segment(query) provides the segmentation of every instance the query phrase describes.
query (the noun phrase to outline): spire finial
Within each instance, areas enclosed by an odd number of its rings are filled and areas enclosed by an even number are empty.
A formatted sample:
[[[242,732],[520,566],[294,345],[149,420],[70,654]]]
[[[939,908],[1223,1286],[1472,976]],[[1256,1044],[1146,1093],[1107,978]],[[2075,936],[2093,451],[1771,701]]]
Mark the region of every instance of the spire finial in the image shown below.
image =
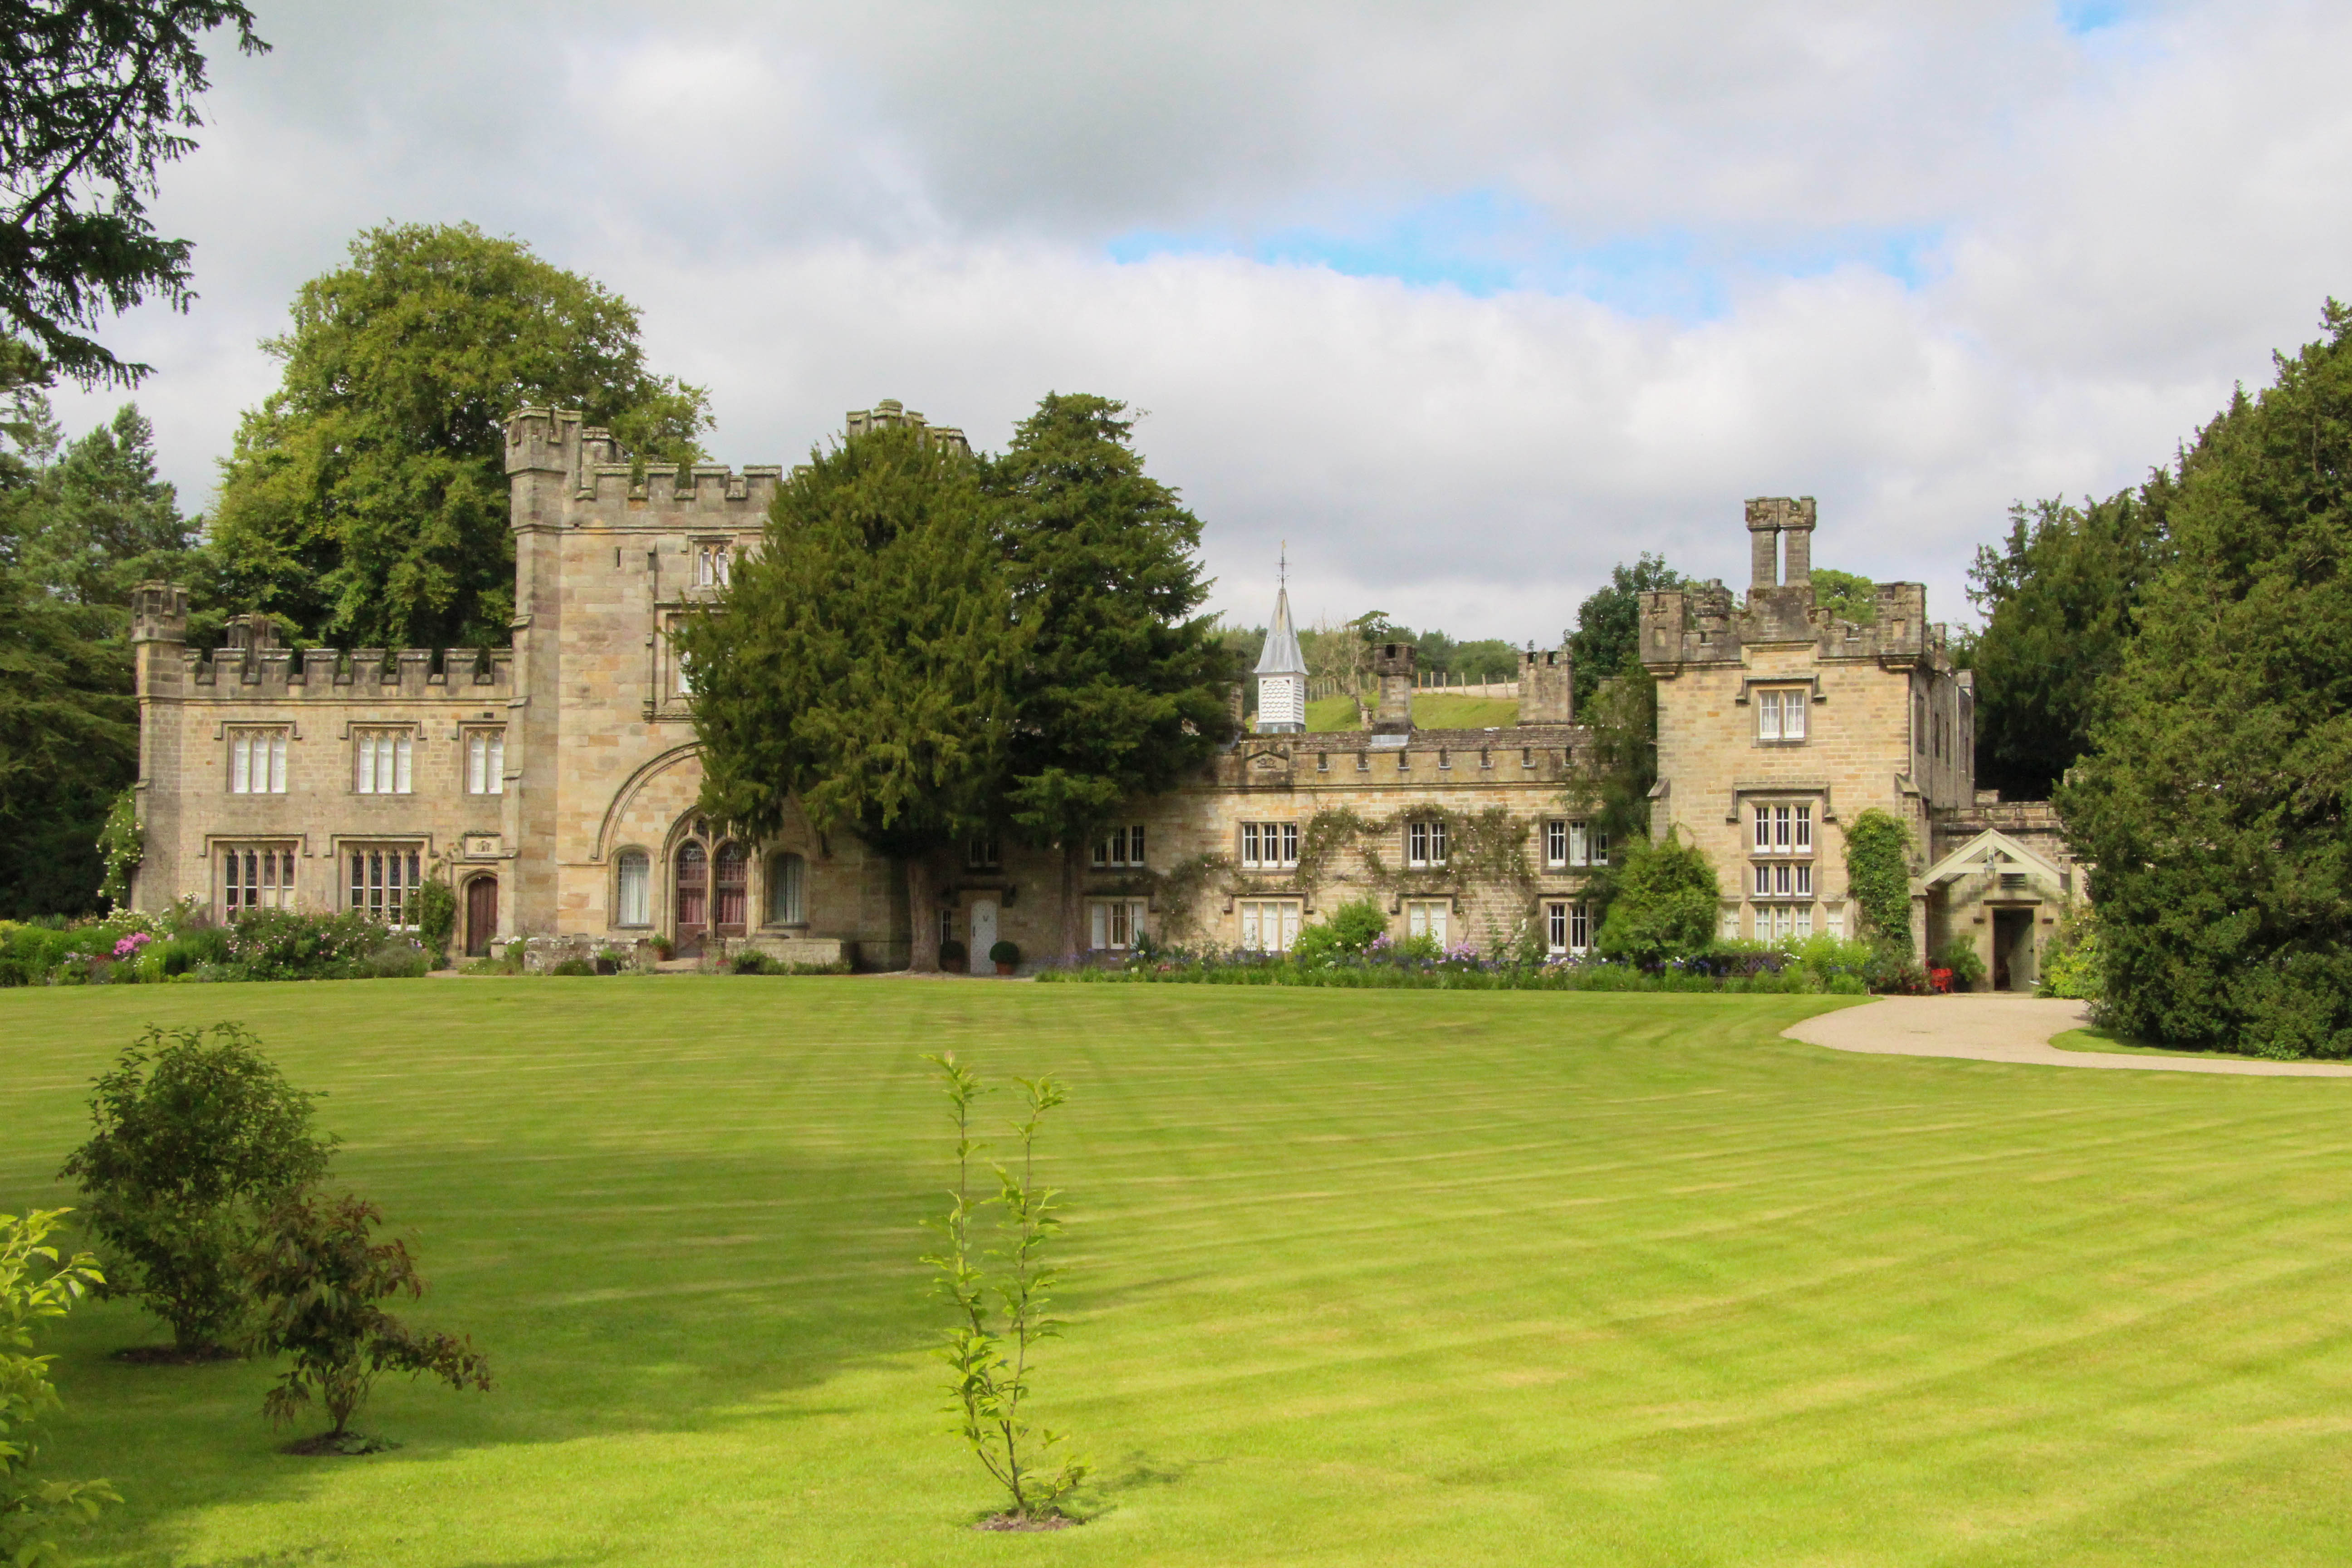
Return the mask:
[[[1278,557],[1278,588],[1286,590],[1286,539],[1281,542]]]

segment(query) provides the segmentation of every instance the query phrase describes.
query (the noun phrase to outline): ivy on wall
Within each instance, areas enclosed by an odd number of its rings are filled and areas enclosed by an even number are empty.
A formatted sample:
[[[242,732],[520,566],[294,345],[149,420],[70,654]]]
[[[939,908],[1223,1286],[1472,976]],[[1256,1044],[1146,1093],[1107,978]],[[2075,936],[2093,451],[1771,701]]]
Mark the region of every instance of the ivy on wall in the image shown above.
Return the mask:
[[[1911,950],[1911,842],[1907,830],[1898,819],[1874,807],[1861,813],[1846,831],[1845,861],[1849,889],[1863,917],[1866,931],[1907,954]]]

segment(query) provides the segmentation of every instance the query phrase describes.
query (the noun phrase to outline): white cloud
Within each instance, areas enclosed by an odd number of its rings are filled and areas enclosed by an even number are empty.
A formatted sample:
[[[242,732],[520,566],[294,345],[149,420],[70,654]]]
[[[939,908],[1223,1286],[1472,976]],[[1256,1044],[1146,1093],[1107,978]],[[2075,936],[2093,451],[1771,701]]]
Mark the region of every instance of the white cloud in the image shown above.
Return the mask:
[[[1823,563],[1929,582],[1937,614],[1960,617],[1966,561],[2014,498],[2127,483],[2310,327],[2351,237],[2352,111],[2331,81],[2352,17],[2289,5],[2154,8],[2079,38],[2045,6],[1822,4],[1714,7],[1184,5],[683,6],[651,25],[633,7],[297,7],[264,13],[274,56],[223,62],[202,151],[170,174],[159,219],[197,241],[201,303],[185,318],[142,311],[111,337],[160,369],[142,391],[173,478],[201,492],[236,421],[275,379],[255,342],[361,226],[386,220],[475,221],[614,285],[641,306],[656,364],[713,386],[727,459],[789,461],[854,406],[895,395],[994,445],[1045,390],[1099,390],[1147,407],[1143,447],[1205,519],[1221,605],[1261,616],[1276,541],[1289,540],[1301,606],[1340,618],[1371,605],[1464,636],[1553,637],[1611,564],[1645,549],[1736,582],[1746,559],[1739,501],[1757,492],[1819,495]],[[1417,262],[1525,265],[1532,285],[1487,293],[1251,258],[1265,235],[1366,237],[1349,269],[1375,271],[1396,213],[1438,212]],[[1119,264],[1111,243],[1137,232],[1231,238]],[[1444,228],[1465,195],[1504,211],[1504,234]],[[1677,314],[1609,300],[1706,300]],[[84,424],[112,399],[63,399]]]

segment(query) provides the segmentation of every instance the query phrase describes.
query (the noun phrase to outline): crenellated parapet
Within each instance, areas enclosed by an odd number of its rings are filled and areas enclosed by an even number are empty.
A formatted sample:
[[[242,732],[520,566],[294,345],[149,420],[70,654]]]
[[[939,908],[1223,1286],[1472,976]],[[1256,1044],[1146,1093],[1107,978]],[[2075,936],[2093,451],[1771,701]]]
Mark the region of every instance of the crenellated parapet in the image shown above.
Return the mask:
[[[516,479],[512,525],[519,531],[583,527],[654,531],[751,531],[760,527],[784,472],[781,466],[748,466],[740,470],[718,464],[636,464],[608,429],[587,426],[577,410],[523,408],[507,420],[506,470]]]
[[[289,648],[234,637],[219,649],[186,649],[182,655],[185,688],[191,695],[276,703],[306,700],[412,701],[438,700],[472,703],[512,695],[512,652],[504,648],[382,649]]]

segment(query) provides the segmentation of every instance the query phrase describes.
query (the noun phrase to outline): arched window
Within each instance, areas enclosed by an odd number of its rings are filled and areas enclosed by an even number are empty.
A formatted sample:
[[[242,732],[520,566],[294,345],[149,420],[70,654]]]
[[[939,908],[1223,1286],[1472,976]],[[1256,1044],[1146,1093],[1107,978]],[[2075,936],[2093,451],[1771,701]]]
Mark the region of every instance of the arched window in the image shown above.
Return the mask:
[[[747,919],[748,854],[742,844],[731,841],[719,845],[714,858],[714,894],[713,926],[717,935],[743,935]]]
[[[643,851],[630,850],[623,853],[617,859],[617,894],[615,924],[622,926],[646,926],[650,924],[650,868],[648,857]]]
[[[699,840],[690,839],[680,845],[675,856],[675,910],[679,947],[698,943],[709,927],[709,862],[707,850]]]
[[[799,924],[804,922],[804,887],[805,863],[801,856],[790,852],[775,856],[771,863],[768,883],[768,921],[772,924]]]

